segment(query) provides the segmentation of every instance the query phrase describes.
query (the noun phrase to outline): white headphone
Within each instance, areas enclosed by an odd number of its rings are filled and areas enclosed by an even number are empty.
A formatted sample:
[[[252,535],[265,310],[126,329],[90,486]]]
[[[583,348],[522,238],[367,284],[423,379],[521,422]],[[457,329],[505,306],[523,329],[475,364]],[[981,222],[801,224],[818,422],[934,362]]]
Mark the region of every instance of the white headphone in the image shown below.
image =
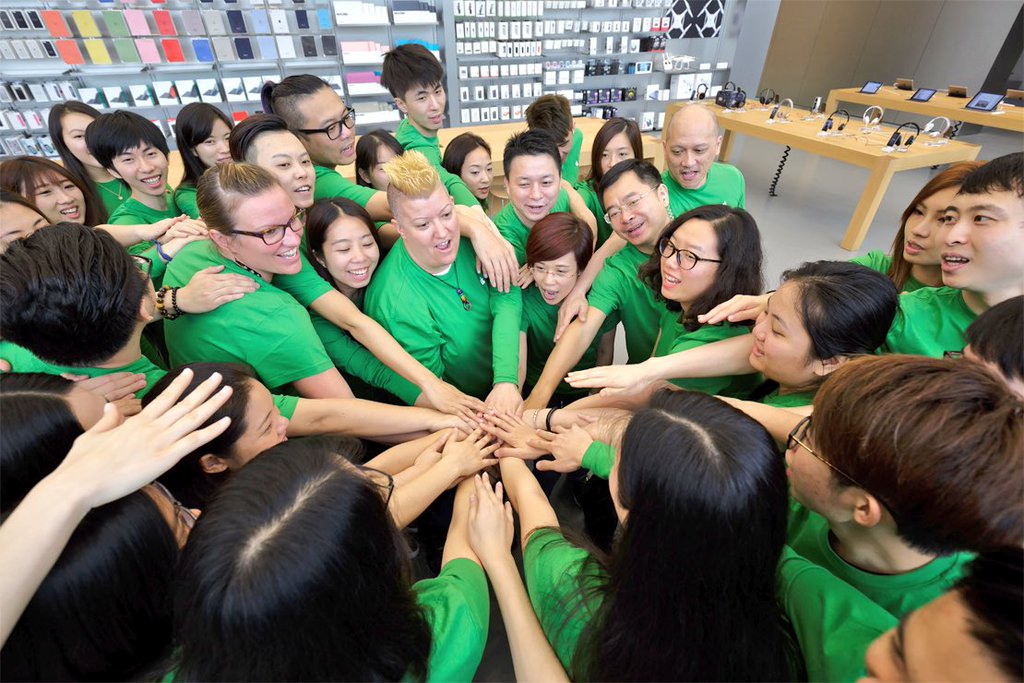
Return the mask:
[[[789,119],[789,115],[794,105],[792,98],[786,98],[774,106],[769,116],[769,121],[776,120],[780,121]]]
[[[939,138],[946,137],[952,126],[951,120],[944,116],[936,116],[926,123],[921,134],[926,134],[933,138]]]
[[[882,121],[884,114],[884,109],[879,106],[875,105],[870,107],[864,112],[863,119],[865,126],[873,126],[878,124]],[[872,112],[876,113],[872,116]]]

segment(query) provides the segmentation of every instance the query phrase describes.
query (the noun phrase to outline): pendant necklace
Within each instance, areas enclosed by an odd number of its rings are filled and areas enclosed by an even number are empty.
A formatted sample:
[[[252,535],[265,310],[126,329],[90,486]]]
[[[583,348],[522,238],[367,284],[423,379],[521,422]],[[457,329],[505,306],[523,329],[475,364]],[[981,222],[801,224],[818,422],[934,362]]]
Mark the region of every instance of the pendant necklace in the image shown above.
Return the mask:
[[[102,184],[96,183],[97,187],[117,198],[120,202],[124,200],[123,194],[124,186],[122,182],[118,182],[118,190],[119,191],[115,192]]]
[[[459,297],[463,307],[467,311],[471,310],[472,306],[471,302],[469,301],[460,285],[458,274],[456,269],[455,273],[456,285],[453,285],[440,279],[440,276],[436,276],[441,283],[454,290]],[[455,267],[453,263],[453,270]]]

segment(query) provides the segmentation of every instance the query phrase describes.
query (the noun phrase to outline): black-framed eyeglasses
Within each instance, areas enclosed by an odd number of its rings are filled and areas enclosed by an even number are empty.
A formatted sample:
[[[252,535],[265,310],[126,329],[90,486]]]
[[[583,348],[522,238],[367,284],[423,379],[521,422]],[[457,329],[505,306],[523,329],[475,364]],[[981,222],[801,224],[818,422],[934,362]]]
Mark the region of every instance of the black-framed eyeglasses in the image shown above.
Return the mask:
[[[139,269],[147,278],[151,277],[152,265],[152,260],[148,257],[141,255],[131,255],[136,265]]]
[[[329,140],[333,140],[339,138],[342,132],[342,126],[350,130],[354,129],[356,122],[356,112],[350,108],[345,115],[340,119],[323,128],[311,129],[296,129],[296,132],[302,133],[307,135],[318,134],[325,134]]]
[[[958,360],[963,359],[964,355],[962,350],[958,351],[946,350],[948,351],[944,351],[943,356],[944,359],[954,360]]]
[[[155,481],[150,485],[173,505],[176,519],[183,528],[191,531],[197,521],[197,517],[194,512],[179,501],[176,498],[167,488],[158,481]]]
[[[384,498],[385,505],[386,507],[389,503],[394,490],[394,480],[392,475],[381,470],[366,466],[360,466],[359,469],[369,480],[377,486],[386,491]]]
[[[657,246],[659,254],[662,258],[670,259],[674,254],[677,266],[685,270],[691,270],[700,262],[706,262],[721,263],[722,259],[713,259],[701,257],[689,250],[685,249],[680,249],[671,243],[670,238],[662,238],[659,242]]]
[[[622,203],[624,208],[613,206],[607,209],[604,215],[605,220],[610,224],[621,215],[623,210],[633,211],[640,206],[644,198],[655,190],[652,189]]]
[[[284,238],[287,229],[291,229],[294,233],[300,233],[303,228],[302,220],[297,212],[286,224],[274,226],[258,232],[236,230],[232,230],[232,234],[237,234],[241,235],[261,238],[265,244],[272,245],[280,243]]]

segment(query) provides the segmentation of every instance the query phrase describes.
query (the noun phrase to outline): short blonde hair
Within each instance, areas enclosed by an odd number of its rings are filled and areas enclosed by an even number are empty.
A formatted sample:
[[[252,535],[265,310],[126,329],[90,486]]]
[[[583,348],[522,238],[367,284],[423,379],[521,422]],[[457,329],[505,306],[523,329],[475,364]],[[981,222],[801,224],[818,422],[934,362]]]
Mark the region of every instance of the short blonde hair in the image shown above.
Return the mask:
[[[392,214],[395,210],[395,203],[400,195],[411,198],[424,198],[432,194],[441,183],[441,179],[437,170],[422,153],[413,150],[394,157],[382,166],[389,180],[387,195]]]
[[[229,235],[234,229],[233,214],[243,199],[260,195],[269,190],[280,185],[274,176],[264,168],[252,164],[237,162],[229,162],[208,168],[202,175],[196,185],[197,194],[196,198],[200,216],[208,228]]]

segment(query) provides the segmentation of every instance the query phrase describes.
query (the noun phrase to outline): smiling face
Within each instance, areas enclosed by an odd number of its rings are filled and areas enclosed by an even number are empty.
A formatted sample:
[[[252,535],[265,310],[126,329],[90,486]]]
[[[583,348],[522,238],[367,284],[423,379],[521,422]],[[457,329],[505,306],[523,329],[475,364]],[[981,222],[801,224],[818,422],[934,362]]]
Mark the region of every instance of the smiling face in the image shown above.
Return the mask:
[[[127,183],[136,199],[143,201],[148,197],[162,200],[165,196],[168,160],[161,150],[144,143],[143,146],[132,148],[112,158],[112,174]]]
[[[230,127],[217,117],[212,127],[210,136],[191,149],[197,158],[208,168],[231,160],[228,141],[231,132]]]
[[[260,135],[253,144],[251,155],[251,162],[271,172],[288,194],[295,207],[305,209],[313,205],[314,197],[315,173],[310,156],[298,138],[289,131],[275,131]]]
[[[990,305],[1024,292],[1024,199],[1013,192],[1004,191],[973,195],[958,195],[952,200],[943,228],[939,231],[942,244],[942,279],[944,285],[973,292],[985,299]]]
[[[396,104],[401,111],[406,114],[410,122],[420,133],[429,137],[435,136],[438,130],[443,127],[444,113],[447,101],[446,94],[443,86],[440,82],[432,85],[419,84],[409,90],[400,98],[395,98]]]
[[[505,185],[511,202],[517,215],[528,228],[549,214],[557,201],[561,187],[560,169],[551,156],[543,155],[519,155],[514,158],[509,167],[509,177],[505,179]]]
[[[606,188],[603,194],[604,205],[611,218],[610,225],[615,233],[645,253],[653,253],[658,237],[670,221],[668,210],[668,197],[666,188],[661,184],[653,188],[643,182],[633,171],[621,175],[611,186]]]
[[[570,252],[556,259],[535,262],[531,266],[535,285],[546,303],[550,305],[558,305],[566,298],[577,282],[579,272],[577,262],[574,254]]]
[[[302,264],[298,250],[301,240],[301,225],[298,221],[295,208],[286,192],[280,186],[276,186],[254,197],[236,198],[236,206],[233,213],[232,229],[252,233],[259,233],[279,226],[290,225],[299,230],[285,229],[283,239],[275,244],[267,244],[259,236],[236,234],[226,235],[214,230],[209,231],[211,238],[226,257],[236,260],[255,270],[268,280],[275,274],[294,274],[301,270]]]
[[[370,170],[368,176],[365,169],[359,169],[360,176],[366,181],[375,189],[381,191],[386,191],[389,183],[389,179],[384,169],[384,165],[396,156],[397,156],[393,150],[385,145],[378,145],[377,150],[377,161]]]
[[[337,122],[342,121],[349,112],[348,108],[334,90],[325,86],[312,95],[302,98],[298,103],[298,109],[302,117],[301,123],[298,127],[304,129],[324,129]],[[347,165],[354,162],[356,154],[354,129],[350,129],[342,124],[339,137],[332,140],[324,133],[302,134],[302,138],[308,149],[314,163],[331,168],[340,165]]]
[[[685,254],[672,253],[668,258],[662,256],[660,263],[662,280],[661,293],[665,299],[679,303],[685,311],[699,297],[709,290],[715,282],[721,264],[708,261],[698,261],[692,269],[687,270],[680,265],[677,258],[681,258],[683,266],[687,265]],[[669,239],[670,244],[677,250],[686,250],[703,259],[720,259],[717,236],[711,222],[694,217],[678,227]]]
[[[322,263],[343,292],[361,289],[367,286],[380,260],[380,253],[376,242],[367,225],[361,220],[352,216],[342,215],[331,224],[325,234]]]
[[[26,237],[39,229],[49,225],[47,220],[31,209],[16,203],[5,202],[0,204],[0,253],[5,252],[9,244],[18,239]]]
[[[942,245],[939,237],[947,207],[948,208],[960,187],[951,187],[940,191],[928,197],[915,207],[905,225],[905,239],[903,254],[906,261],[912,264],[926,266],[940,265]]]
[[[749,359],[751,366],[766,377],[779,383],[782,388],[789,389],[803,387],[813,383],[824,371],[821,361],[812,360],[812,343],[799,311],[800,299],[799,287],[791,282],[786,282],[769,299],[767,310],[759,316],[753,330],[754,344]]]
[[[42,212],[50,223],[57,223],[62,221],[81,222],[85,220],[86,207],[83,193],[72,181],[54,174],[39,177],[34,189],[26,188],[26,195]]]
[[[470,190],[478,199],[483,200],[487,199],[493,179],[493,164],[489,153],[484,147],[478,147],[465,156],[460,176]]]
[[[623,131],[612,137],[607,144],[601,154],[600,161],[600,167],[602,175],[608,172],[613,166],[621,161],[635,158],[633,148],[627,135]]]
[[[103,171],[102,167],[90,153],[85,142],[85,129],[94,119],[89,115],[73,112],[68,112],[61,119],[61,130],[64,143],[75,158],[92,171]]]
[[[704,108],[697,106],[688,106],[677,111],[671,120],[670,126],[665,130],[663,142],[666,164],[673,179],[684,189],[699,189],[706,183],[708,170],[719,152],[722,139],[718,133],[713,114]]]
[[[460,239],[459,229],[452,199],[443,185],[439,183],[430,195],[420,198],[401,197],[395,204],[394,211],[399,233],[410,256],[417,265],[429,273],[437,274],[446,270],[456,260]]]

